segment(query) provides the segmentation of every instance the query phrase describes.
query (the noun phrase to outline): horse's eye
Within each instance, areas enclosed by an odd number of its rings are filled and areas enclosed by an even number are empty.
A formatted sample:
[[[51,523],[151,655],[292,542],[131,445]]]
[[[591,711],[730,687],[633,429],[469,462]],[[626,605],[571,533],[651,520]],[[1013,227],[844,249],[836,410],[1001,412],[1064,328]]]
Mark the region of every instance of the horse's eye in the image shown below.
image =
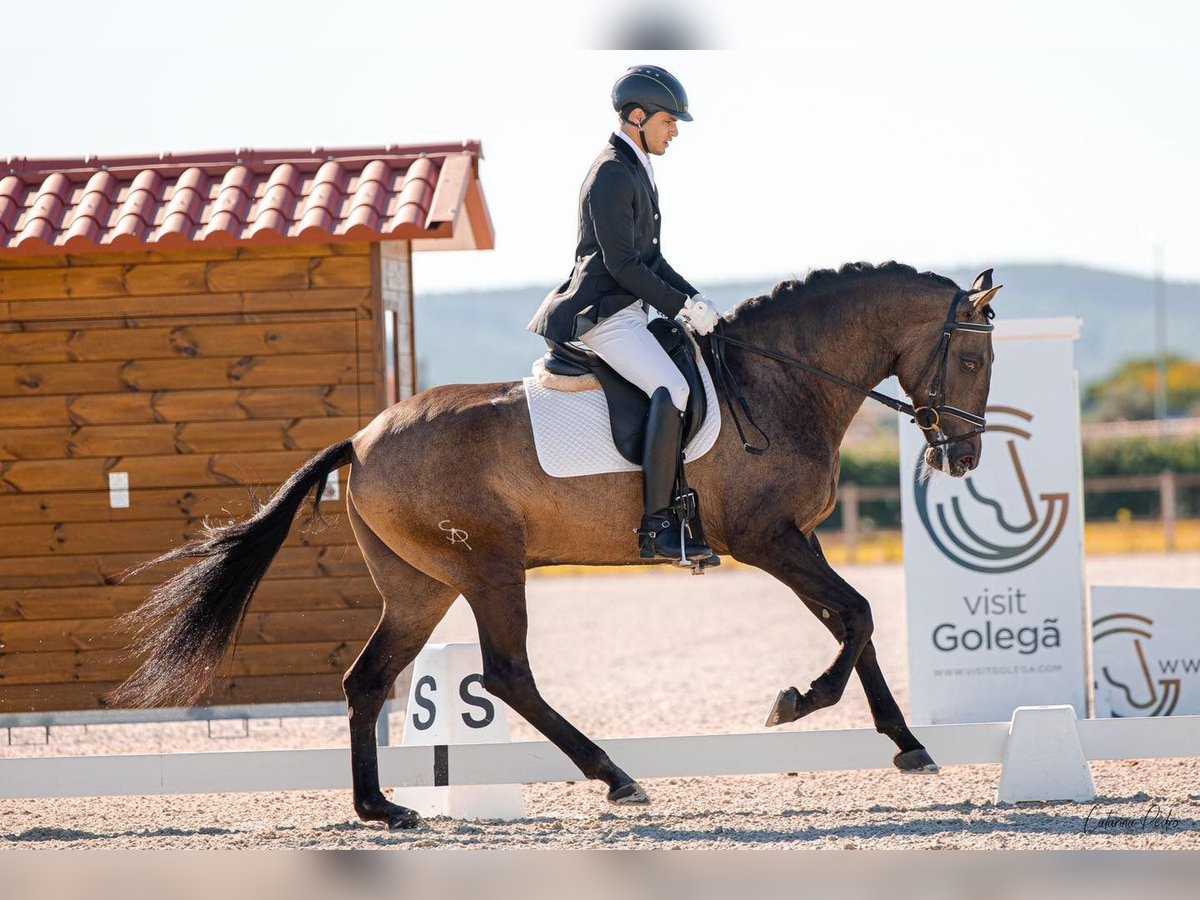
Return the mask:
[[[977,372],[981,366],[977,359],[964,358],[961,362],[962,367],[965,371],[972,372]]]

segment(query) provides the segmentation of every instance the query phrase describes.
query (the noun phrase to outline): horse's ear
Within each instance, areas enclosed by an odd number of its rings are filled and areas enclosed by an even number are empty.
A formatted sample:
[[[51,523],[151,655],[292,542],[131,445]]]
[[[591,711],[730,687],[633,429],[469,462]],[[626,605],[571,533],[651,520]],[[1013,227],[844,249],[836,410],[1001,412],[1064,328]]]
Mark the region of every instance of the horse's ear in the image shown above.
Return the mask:
[[[992,287],[990,286],[986,289],[973,289],[968,293],[967,298],[973,305],[976,312],[982,312],[991,302],[1004,285],[999,285]]]
[[[992,277],[993,269],[989,268],[981,272],[975,280],[970,290],[972,292],[983,290],[989,290],[992,286]]]

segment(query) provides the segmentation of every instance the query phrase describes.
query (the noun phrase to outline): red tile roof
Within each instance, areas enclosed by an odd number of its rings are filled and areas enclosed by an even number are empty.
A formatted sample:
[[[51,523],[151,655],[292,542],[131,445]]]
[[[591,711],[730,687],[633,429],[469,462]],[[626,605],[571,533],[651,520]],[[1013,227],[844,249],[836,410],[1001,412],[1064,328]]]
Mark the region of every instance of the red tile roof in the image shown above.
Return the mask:
[[[193,245],[228,246],[251,244],[412,239],[418,249],[490,249],[495,239],[477,171],[482,152],[479,142],[448,144],[300,150],[247,150],[125,158],[44,159],[11,158],[0,166],[0,256],[48,253],[180,249]]]

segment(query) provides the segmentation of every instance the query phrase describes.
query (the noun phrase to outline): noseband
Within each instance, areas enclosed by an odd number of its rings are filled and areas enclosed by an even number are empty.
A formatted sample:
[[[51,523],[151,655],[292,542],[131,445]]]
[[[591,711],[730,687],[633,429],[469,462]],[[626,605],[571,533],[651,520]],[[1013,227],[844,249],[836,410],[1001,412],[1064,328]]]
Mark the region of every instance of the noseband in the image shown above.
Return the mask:
[[[756,455],[764,454],[770,445],[770,439],[753,420],[747,401],[734,380],[725,357],[725,346],[731,344],[798,368],[874,400],[898,412],[911,416],[914,423],[923,431],[929,446],[941,447],[982,434],[986,429],[985,418],[938,401],[945,385],[951,338],[956,331],[991,333],[995,329],[991,322],[980,324],[955,321],[960,305],[969,294],[960,289],[952,300],[940,337],[918,379],[918,383],[923,382],[933,366],[937,366],[927,389],[928,401],[926,405],[916,406],[873,390],[869,390],[796,359],[731,337],[724,333],[724,322],[720,321],[711,335],[715,377],[745,450]],[[767,442],[764,447],[755,447],[747,441],[731,397],[736,398],[748,421]],[[940,426],[943,415],[958,418],[975,426],[972,430],[960,435],[947,435]]]

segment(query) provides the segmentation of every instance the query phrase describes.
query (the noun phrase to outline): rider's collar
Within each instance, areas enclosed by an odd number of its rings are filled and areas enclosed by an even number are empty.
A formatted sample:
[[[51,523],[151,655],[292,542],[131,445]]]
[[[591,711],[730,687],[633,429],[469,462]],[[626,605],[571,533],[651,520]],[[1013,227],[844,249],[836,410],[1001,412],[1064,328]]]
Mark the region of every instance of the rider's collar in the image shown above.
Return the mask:
[[[652,187],[656,187],[652,164],[647,154],[622,130],[618,130],[614,133],[632,148],[645,169]]]

